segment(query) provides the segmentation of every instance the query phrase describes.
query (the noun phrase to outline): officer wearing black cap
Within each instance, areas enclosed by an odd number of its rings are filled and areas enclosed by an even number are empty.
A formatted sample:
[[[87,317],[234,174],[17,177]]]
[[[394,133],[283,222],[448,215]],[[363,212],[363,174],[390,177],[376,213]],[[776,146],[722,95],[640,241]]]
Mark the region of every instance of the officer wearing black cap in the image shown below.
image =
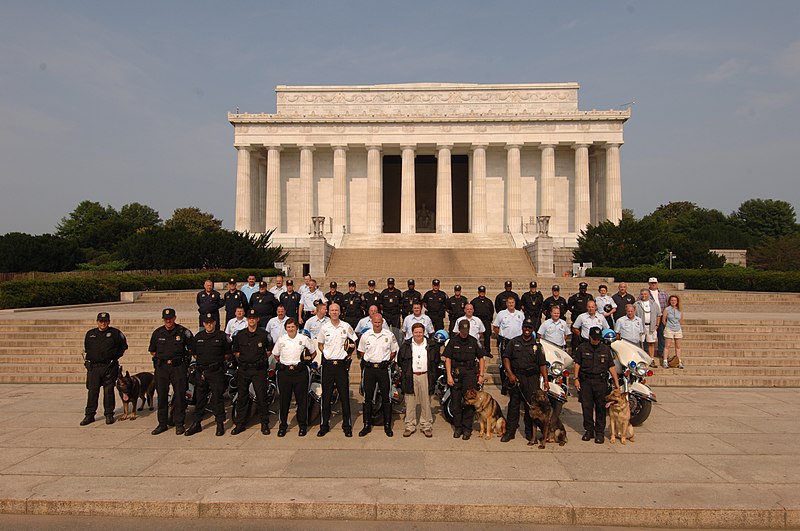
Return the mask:
[[[175,310],[171,308],[165,308],[162,312],[162,319],[164,324],[152,333],[148,350],[154,360],[156,389],[158,396],[158,425],[152,432],[153,436],[168,430],[169,404],[168,398],[171,385],[173,393],[173,419],[176,429],[176,434],[181,435],[186,431],[184,425],[186,409],[186,402],[185,397],[187,386],[187,357],[189,346],[193,336],[192,332],[183,326],[175,323],[176,315]]]
[[[426,314],[430,317],[435,330],[439,330],[444,329],[444,320],[447,302],[448,298],[445,292],[440,290],[440,283],[439,279],[433,279],[432,284],[432,289],[428,291],[423,295],[422,300],[426,310]]]
[[[380,309],[381,305],[381,293],[375,291],[376,284],[375,280],[368,280],[368,291],[363,293],[362,294],[362,300],[363,304],[362,309],[364,317],[368,314],[369,307],[374,305]]]
[[[194,421],[184,434],[190,436],[203,430],[201,424],[209,398],[209,390],[211,394],[212,409],[216,422],[216,436],[224,435],[225,410],[223,396],[226,388],[225,373],[225,360],[231,356],[231,347],[224,332],[218,329],[212,313],[207,313],[203,318],[204,328],[189,341],[189,350],[196,359],[195,374],[195,394],[196,400]]]
[[[560,315],[562,319],[566,319],[567,304],[567,300],[560,295],[560,286],[556,284],[552,286],[551,291],[552,291],[552,295],[546,298],[543,303],[543,312],[546,319],[551,319],[551,308],[554,306],[559,306],[561,311]]]
[[[105,420],[106,424],[114,424],[115,397],[114,393],[115,381],[119,371],[118,359],[122,357],[128,346],[124,334],[116,328],[110,326],[110,315],[106,312],[99,312],[96,319],[97,326],[86,333],[84,341],[85,365],[87,371],[86,386],[88,393],[84,419],[80,423],[81,427],[94,422],[98,404],[100,388],[103,387],[103,403]]]
[[[416,302],[421,302],[422,298],[422,294],[415,289],[415,279],[410,279],[407,281],[408,289],[402,293],[402,305],[401,314],[403,319],[413,311],[413,304]]]
[[[353,279],[348,282],[348,292],[343,295],[341,309],[342,319],[354,329],[355,329],[359,321],[364,317],[363,300],[361,294],[356,291],[356,283]]]
[[[327,300],[327,308],[329,309],[331,304],[334,303],[339,304],[342,308],[344,294],[338,291],[338,285],[336,281],[331,281],[329,285],[330,287],[330,291],[324,295]]]
[[[462,289],[461,285],[454,285],[454,295],[447,299],[446,306],[449,322],[449,328],[452,329],[457,319],[465,315],[464,308],[469,302],[467,298],[462,295]]]
[[[380,295],[380,306],[381,312],[388,325],[396,328],[400,328],[400,320],[402,304],[402,293],[395,286],[395,279],[391,277],[387,279],[387,288],[382,291]]]
[[[265,435],[270,434],[269,423],[269,410],[266,402],[267,386],[268,358],[273,348],[271,337],[264,329],[259,326],[259,316],[257,311],[252,308],[247,312],[247,328],[240,331],[233,337],[232,351],[238,362],[237,379],[237,388],[242,394],[237,401],[234,420],[235,424],[231,434],[236,435],[246,430],[247,414],[250,404],[247,398],[247,391],[252,383],[255,392],[257,409],[261,423],[261,432]]]
[[[451,400],[454,431],[453,437],[468,440],[471,436],[474,417],[474,407],[463,403],[464,395],[468,389],[477,389],[479,384],[483,383],[485,372],[484,350],[476,339],[469,334],[470,328],[469,322],[463,320],[459,325],[459,332],[448,341],[443,353],[447,382],[452,391]]]
[[[237,281],[232,277],[228,282],[228,289],[223,296],[223,300],[226,313],[225,323],[227,323],[235,317],[236,308],[240,307],[244,308],[246,313],[248,306],[248,302],[245,296],[241,291],[237,289]],[[216,327],[219,329],[225,328],[221,326]]]
[[[290,279],[286,281],[286,291],[280,294],[279,301],[284,307],[286,311],[286,316],[289,318],[298,319],[298,314],[301,298],[301,294],[294,290],[294,285],[293,280]]]
[[[526,318],[530,319],[533,323],[537,331],[541,322],[541,317],[543,309],[543,295],[537,289],[537,283],[533,280],[529,285],[529,291],[523,294],[520,300],[522,308]]]
[[[593,296],[587,292],[588,286],[587,282],[579,282],[579,291],[568,298],[567,308],[570,312],[571,323],[572,321],[574,323],[579,315],[586,312],[587,304],[590,300],[594,300]],[[573,357],[576,350],[581,341],[580,335],[574,333],[572,336],[571,342]]]
[[[505,289],[496,296],[495,301],[495,311],[499,312],[507,309],[506,300],[507,298],[512,297],[515,302],[515,308],[518,309],[520,308],[520,299],[518,295],[512,289],[513,285],[511,281],[507,280],[504,284]]]
[[[584,433],[582,440],[588,441],[594,438],[596,444],[602,444],[604,440],[604,432],[606,420],[605,399],[607,392],[607,378],[610,371],[615,388],[619,388],[618,378],[610,347],[601,341],[602,333],[600,327],[592,327],[589,331],[590,340],[579,345],[574,356],[575,362],[575,385],[582,406]]]
[[[483,345],[486,356],[491,357],[491,336],[492,324],[494,317],[494,306],[491,300],[486,297],[486,287],[482,285],[478,287],[478,296],[470,301],[474,308],[474,315],[479,318],[484,325],[486,332],[483,339]]]
[[[270,319],[277,315],[277,311],[278,301],[272,293],[268,291],[268,283],[263,281],[259,285],[259,291],[251,296],[250,303],[250,309],[255,310],[256,314],[259,318],[258,326],[265,329]],[[250,316],[249,310],[245,316]]]
[[[528,404],[532,401],[535,390],[539,388],[539,377],[543,378],[544,390],[548,389],[546,362],[545,355],[540,343],[536,339],[533,320],[525,318],[522,325],[522,335],[512,339],[508,343],[502,355],[503,369],[506,374],[510,390],[510,396],[508,406],[506,431],[500,441],[507,442],[514,439],[519,424],[520,404],[524,405],[525,410],[524,425],[526,439],[530,440],[533,433],[533,426]]]
[[[226,304],[219,292],[213,289],[213,282],[210,280],[204,280],[204,289],[197,294],[196,301],[198,306],[199,318],[199,324],[202,329],[204,315],[211,312],[215,317],[218,329],[220,321],[219,309]]]

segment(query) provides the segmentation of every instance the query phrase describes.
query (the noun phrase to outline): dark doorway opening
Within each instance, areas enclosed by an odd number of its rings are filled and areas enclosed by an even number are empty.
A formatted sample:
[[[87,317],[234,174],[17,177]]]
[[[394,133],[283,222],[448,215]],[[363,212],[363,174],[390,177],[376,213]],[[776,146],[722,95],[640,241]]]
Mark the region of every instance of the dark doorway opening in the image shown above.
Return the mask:
[[[401,188],[402,161],[400,156],[386,155],[383,158],[382,170],[383,168],[383,185],[382,189],[383,207],[383,233],[400,233],[401,212],[400,208]]]
[[[467,155],[451,155],[451,174],[452,200],[453,210],[452,214],[453,228],[454,233],[469,233],[469,160]]]
[[[416,233],[436,233],[436,213],[437,209],[436,198],[437,176],[437,160],[435,156],[431,155],[420,155],[415,158],[415,185]]]

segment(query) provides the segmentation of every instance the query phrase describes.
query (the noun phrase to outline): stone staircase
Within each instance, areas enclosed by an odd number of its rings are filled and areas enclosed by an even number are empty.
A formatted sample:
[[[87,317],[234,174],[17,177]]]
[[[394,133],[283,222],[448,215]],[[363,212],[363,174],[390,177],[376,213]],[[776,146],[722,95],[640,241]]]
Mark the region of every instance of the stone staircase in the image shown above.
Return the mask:
[[[428,233],[430,234],[381,234],[377,235],[357,234],[348,234],[343,236],[341,241],[337,248],[346,249],[474,249],[499,248],[514,248],[515,244],[511,234],[469,234],[465,233],[445,234]]]

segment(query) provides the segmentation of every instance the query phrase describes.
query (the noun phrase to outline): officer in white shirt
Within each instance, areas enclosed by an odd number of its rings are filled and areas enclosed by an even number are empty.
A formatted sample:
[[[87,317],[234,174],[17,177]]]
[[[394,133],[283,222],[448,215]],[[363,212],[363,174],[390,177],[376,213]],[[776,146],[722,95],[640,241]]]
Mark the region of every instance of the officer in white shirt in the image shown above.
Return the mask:
[[[286,288],[284,284],[284,277],[281,273],[275,276],[275,285],[268,289],[279,301],[281,294],[286,292]]]
[[[322,437],[330,430],[331,400],[334,387],[338,390],[342,411],[342,427],[346,437],[352,437],[352,423],[350,405],[349,378],[350,354],[346,348],[346,342],[355,345],[356,336],[351,326],[346,322],[340,320],[341,308],[337,303],[332,303],[329,308],[330,320],[321,327],[317,339],[322,357],[321,379],[322,391],[321,422],[317,436]]]
[[[300,287],[298,291],[301,295],[301,296],[310,291],[310,287],[311,281],[312,279],[310,274],[304,274],[303,277],[304,284]]]
[[[620,319],[616,321],[614,329],[617,335],[617,339],[622,339],[632,343],[640,347],[645,333],[644,325],[641,319],[635,315],[635,306],[632,304],[626,304],[626,315]]]
[[[543,322],[538,331],[539,337],[549,342],[562,348],[566,348],[566,340],[571,334],[570,328],[564,320],[560,318],[560,312],[561,310],[559,306],[553,306],[551,309],[551,318]]]
[[[498,350],[501,358],[508,341],[522,335],[522,324],[524,320],[524,312],[516,309],[516,302],[513,297],[509,296],[506,300],[506,309],[498,312],[492,324],[494,333],[497,334]],[[504,371],[500,370],[501,382],[501,394],[506,395],[508,391],[507,377]]]
[[[404,333],[404,339],[407,340],[412,337],[412,327],[416,322],[424,325],[425,337],[427,337],[435,331],[430,317],[426,314],[422,314],[422,303],[418,302],[414,302],[412,305],[412,313],[406,316],[404,320],[403,319],[402,329]]]
[[[310,332],[313,340],[316,340],[320,330],[325,323],[329,322],[329,318],[327,316],[327,306],[323,303],[318,303],[316,306],[316,313],[305,322],[304,329]]]
[[[273,354],[277,363],[277,382],[280,398],[280,408],[278,437],[285,437],[288,427],[288,416],[290,404],[293,394],[297,404],[297,417],[299,429],[298,435],[302,437],[307,434],[308,414],[308,391],[310,380],[308,365],[316,354],[316,347],[308,337],[298,333],[298,324],[290,317],[285,324],[287,334],[282,336],[273,348]]]
[[[321,290],[317,290],[317,282],[312,278],[309,283],[309,288],[307,292],[301,294],[301,300],[298,314],[299,316],[299,324],[304,325],[305,321],[313,315],[315,311],[314,309],[318,302],[327,303],[327,300]]]
[[[225,332],[227,336],[229,341],[232,341],[233,336],[238,332],[243,329],[247,328],[247,321],[245,317],[245,311],[243,307],[238,307],[235,312],[235,317],[228,321],[226,325]]]
[[[486,331],[485,325],[482,320],[474,316],[474,307],[471,303],[464,306],[465,315],[458,318],[455,322],[452,331],[456,335],[458,332],[459,323],[463,321],[468,321],[470,324],[469,334],[479,340],[480,343],[483,344],[483,337]]]
[[[362,381],[364,396],[363,415],[364,427],[359,433],[359,437],[363,437],[371,432],[372,422],[373,398],[376,385],[380,390],[382,398],[384,430],[388,437],[392,437],[391,417],[392,409],[390,390],[391,361],[395,358],[399,347],[394,334],[383,327],[384,320],[380,312],[372,315],[372,329],[364,333],[359,342],[358,351],[363,353],[363,362]]]
[[[268,333],[269,333],[274,344],[276,344],[282,335],[286,335],[285,324],[288,318],[285,309],[283,305],[278,305],[277,310],[277,316],[270,319],[267,324],[266,329]]]
[[[613,316],[617,307],[617,305],[612,296],[608,295],[608,286],[602,283],[598,288],[599,295],[594,299],[596,303],[599,312],[606,320],[608,324],[602,328],[613,327]],[[610,311],[606,311],[606,307],[610,305],[611,307]]]
[[[372,318],[375,314],[379,313],[379,308],[375,305],[371,305],[368,309],[368,315],[361,319],[358,323],[355,329],[357,334],[362,334],[368,331],[372,328]],[[383,322],[383,329],[386,330],[390,328],[385,320]]]
[[[594,327],[598,327],[602,330],[609,327],[608,326],[606,319],[597,312],[597,306],[594,300],[587,301],[587,312],[580,314],[572,324],[573,334],[580,335],[581,343],[584,342],[589,341],[589,330]]]

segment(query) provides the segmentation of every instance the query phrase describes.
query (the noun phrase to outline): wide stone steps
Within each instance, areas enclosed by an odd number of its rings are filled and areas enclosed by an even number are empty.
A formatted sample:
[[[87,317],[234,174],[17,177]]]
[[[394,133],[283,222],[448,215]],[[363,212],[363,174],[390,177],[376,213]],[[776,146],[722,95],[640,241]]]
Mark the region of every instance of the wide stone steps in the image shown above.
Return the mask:
[[[464,233],[446,234],[427,233],[423,234],[381,234],[377,235],[357,234],[346,234],[339,245],[338,249],[413,249],[422,248],[430,250],[437,249],[482,249],[487,248],[506,249],[515,247],[513,239],[510,234],[470,234]]]
[[[687,369],[673,374],[665,375],[657,374],[647,380],[658,397],[658,387],[688,387],[755,388],[762,387],[771,388],[775,387],[782,388],[793,388],[800,387],[800,378],[793,376],[755,376],[743,371],[741,375],[716,375],[694,374]],[[720,408],[726,404],[719,403]],[[673,371],[679,371],[676,369],[669,369]]]

